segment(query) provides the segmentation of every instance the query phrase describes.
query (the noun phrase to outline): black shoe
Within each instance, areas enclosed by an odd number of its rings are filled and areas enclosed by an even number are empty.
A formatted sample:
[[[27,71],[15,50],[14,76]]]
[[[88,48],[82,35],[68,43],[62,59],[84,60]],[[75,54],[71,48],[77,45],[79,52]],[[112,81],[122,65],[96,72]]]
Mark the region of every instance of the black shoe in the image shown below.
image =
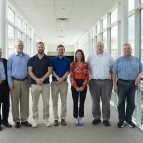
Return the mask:
[[[7,127],[10,128],[12,127],[11,123],[10,125],[9,122],[4,123],[6,122],[2,122],[2,125]]]
[[[20,128],[20,122],[15,122],[15,128]]]
[[[104,120],[103,122],[105,126],[110,126],[110,122],[108,120]]]
[[[117,127],[122,128],[123,128],[124,122],[125,121],[120,121],[117,123]]]
[[[2,131],[2,128],[0,124],[0,131]]]
[[[128,126],[132,128],[135,127],[135,124],[131,121],[126,120],[126,122],[128,125]]]
[[[33,125],[31,124],[27,121],[23,122],[21,122],[21,124],[27,126],[27,127],[31,127]]]
[[[92,124],[96,125],[97,124],[101,122],[101,120],[99,119],[94,119],[92,122]]]

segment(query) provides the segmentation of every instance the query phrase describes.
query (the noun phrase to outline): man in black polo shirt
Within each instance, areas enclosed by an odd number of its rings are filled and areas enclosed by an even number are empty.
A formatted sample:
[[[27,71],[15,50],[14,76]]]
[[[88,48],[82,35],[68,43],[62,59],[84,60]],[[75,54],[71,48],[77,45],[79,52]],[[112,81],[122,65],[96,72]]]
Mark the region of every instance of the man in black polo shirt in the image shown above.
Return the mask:
[[[52,71],[52,62],[50,58],[44,54],[44,52],[45,48],[44,43],[40,42],[37,44],[37,48],[38,54],[29,59],[28,64],[28,72],[31,78],[31,89],[33,104],[32,108],[33,112],[33,117],[34,121],[32,125],[32,127],[36,127],[38,126],[38,122],[37,121],[39,117],[38,114],[38,105],[40,93],[41,93],[43,100],[43,118],[46,126],[51,126],[51,124],[49,121],[49,101],[50,91],[49,76],[51,75]]]

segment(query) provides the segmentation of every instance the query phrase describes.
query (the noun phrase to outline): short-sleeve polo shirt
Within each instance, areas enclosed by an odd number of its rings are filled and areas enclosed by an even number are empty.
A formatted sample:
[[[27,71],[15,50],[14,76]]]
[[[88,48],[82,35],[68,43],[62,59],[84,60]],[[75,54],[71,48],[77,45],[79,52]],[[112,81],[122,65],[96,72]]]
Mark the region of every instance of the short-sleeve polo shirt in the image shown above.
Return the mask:
[[[50,58],[44,54],[44,57],[41,59],[38,58],[38,55],[36,55],[30,58],[28,62],[28,66],[31,66],[33,70],[34,71],[32,71],[37,78],[42,78],[48,71],[48,67],[52,67],[52,62],[51,58]],[[36,81],[31,78],[31,84],[37,84]],[[45,79],[43,83],[49,83],[49,77],[46,79]]]
[[[63,76],[66,72],[70,72],[70,60],[67,58],[63,56],[61,59],[57,56],[55,57],[53,57],[52,60],[53,66],[53,70],[59,77],[63,77]],[[54,75],[53,77],[52,75],[52,79],[55,79]]]

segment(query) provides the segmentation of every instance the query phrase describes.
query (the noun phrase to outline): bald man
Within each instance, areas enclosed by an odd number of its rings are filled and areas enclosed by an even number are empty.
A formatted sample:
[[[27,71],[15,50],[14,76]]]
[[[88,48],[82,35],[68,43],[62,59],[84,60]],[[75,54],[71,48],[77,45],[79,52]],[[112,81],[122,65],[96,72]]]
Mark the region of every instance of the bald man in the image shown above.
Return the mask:
[[[104,47],[104,45],[102,42],[98,42],[95,48],[95,52],[88,56],[87,61],[90,67],[90,73],[89,88],[92,100],[92,112],[94,120],[93,119],[92,124],[96,125],[101,122],[101,116],[100,103],[100,99],[101,97],[102,105],[102,114],[103,122],[105,126],[110,126],[110,121],[109,123],[110,115],[110,101],[112,90],[113,84],[111,78],[111,70],[114,62],[113,59],[110,54],[107,53],[103,51]]]

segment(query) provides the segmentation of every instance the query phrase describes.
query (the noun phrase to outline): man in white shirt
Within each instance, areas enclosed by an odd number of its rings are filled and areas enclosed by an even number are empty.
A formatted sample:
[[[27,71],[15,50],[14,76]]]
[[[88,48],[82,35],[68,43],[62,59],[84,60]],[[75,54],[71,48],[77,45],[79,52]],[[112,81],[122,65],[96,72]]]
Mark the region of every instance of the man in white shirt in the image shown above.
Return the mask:
[[[94,119],[92,122],[92,124],[96,124],[95,125],[101,122],[100,118],[101,118],[100,102],[100,98],[101,96],[102,106],[102,114],[103,122],[105,126],[110,126],[110,121],[109,123],[110,115],[110,101],[112,90],[113,84],[111,78],[111,71],[114,61],[110,54],[107,53],[103,51],[104,47],[104,45],[102,42],[98,42],[95,49],[97,51],[88,56],[87,61],[90,67],[90,73],[89,88],[92,100],[92,112]]]

